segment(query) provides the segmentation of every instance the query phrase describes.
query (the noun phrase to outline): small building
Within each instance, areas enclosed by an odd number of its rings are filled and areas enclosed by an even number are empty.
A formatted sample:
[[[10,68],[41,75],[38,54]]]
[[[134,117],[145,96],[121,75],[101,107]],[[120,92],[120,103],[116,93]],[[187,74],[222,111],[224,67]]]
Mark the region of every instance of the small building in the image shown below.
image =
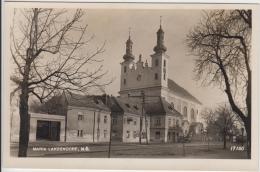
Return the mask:
[[[166,101],[165,99],[160,97],[157,101],[149,103],[146,104],[145,108],[146,112],[150,117],[150,141],[153,142],[178,142],[179,138],[182,134],[182,116],[179,112],[175,110],[173,106]]]
[[[150,140],[150,117],[146,115],[144,109],[142,114],[142,105],[137,102],[130,101],[129,99],[125,99],[112,97],[111,100],[112,122],[112,140],[114,141],[127,142],[139,142],[140,137],[141,135],[141,142],[146,142],[146,137],[148,143]]]
[[[60,115],[47,114],[35,113],[30,113],[30,127],[29,142],[39,141],[43,140],[50,141],[59,141],[64,142],[65,140],[65,117]]]
[[[49,114],[29,112],[30,125],[29,136],[29,142],[44,141],[59,141],[64,142],[65,140],[65,116]],[[19,142],[20,121],[19,113],[12,113],[11,122],[12,127],[11,128],[11,142]]]
[[[66,132],[66,141],[69,142],[108,142],[110,137],[111,113],[110,109],[105,105],[100,98],[96,96],[92,96],[73,94],[63,94],[64,98],[64,107],[66,107],[66,115],[67,119]]]

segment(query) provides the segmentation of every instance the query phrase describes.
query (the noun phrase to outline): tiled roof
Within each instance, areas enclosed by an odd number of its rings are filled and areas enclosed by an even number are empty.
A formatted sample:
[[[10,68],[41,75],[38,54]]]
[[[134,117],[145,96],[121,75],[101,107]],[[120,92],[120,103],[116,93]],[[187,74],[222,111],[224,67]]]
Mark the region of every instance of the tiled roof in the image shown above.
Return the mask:
[[[150,102],[146,104],[145,105],[145,110],[147,114],[152,115],[164,115],[168,114],[169,115],[182,116],[179,112],[174,109],[174,107],[163,98],[158,99],[160,100],[154,102]]]
[[[177,95],[186,99],[190,100],[199,104],[202,104],[199,100],[189,93],[189,92],[179,85],[172,80],[170,79],[168,79],[168,88],[172,91]]]
[[[104,104],[100,98],[100,97],[92,95],[83,95],[71,93],[70,94],[66,94],[66,98],[68,105],[72,106],[81,107],[86,107],[98,109],[106,111],[110,111],[110,109]]]
[[[182,116],[179,112],[174,109],[174,107],[163,98],[160,97],[159,99],[155,101],[151,101],[147,103],[145,103],[144,108],[144,112],[149,115],[166,115]],[[128,98],[122,98],[116,97],[118,98],[113,97],[111,102],[111,111],[115,112],[119,112],[123,113],[123,112],[140,115],[142,114],[142,108],[141,104]]]
[[[111,110],[114,112],[122,112],[134,114],[141,115],[142,113],[142,109],[141,104],[138,103],[130,100],[131,99],[125,99],[117,97],[113,97],[111,103]]]

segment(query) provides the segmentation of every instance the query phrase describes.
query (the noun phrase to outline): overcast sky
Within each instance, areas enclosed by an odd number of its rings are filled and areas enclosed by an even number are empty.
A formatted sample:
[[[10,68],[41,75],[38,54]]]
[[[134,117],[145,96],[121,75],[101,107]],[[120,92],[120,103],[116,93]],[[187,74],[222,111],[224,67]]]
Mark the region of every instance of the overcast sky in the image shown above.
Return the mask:
[[[187,90],[196,97],[206,106],[214,106],[220,102],[227,101],[226,96],[218,88],[208,87],[201,87],[200,83],[194,80],[194,75],[193,71],[194,63],[194,57],[192,57],[188,51],[185,43],[186,35],[199,21],[203,12],[199,10],[87,10],[86,19],[89,25],[88,29],[88,33],[96,35],[92,45],[101,45],[105,40],[106,42],[105,51],[103,55],[104,61],[104,67],[109,73],[107,77],[115,78],[114,82],[107,87],[106,90],[108,94],[118,95],[118,92],[120,88],[120,64],[123,60],[123,56],[125,52],[125,43],[128,38],[128,31],[131,26],[131,36],[133,43],[133,53],[138,61],[139,54],[142,54],[143,58],[148,60],[149,63],[151,59],[150,55],[153,54],[153,48],[156,43],[156,33],[159,27],[160,16],[162,16],[162,26],[165,33],[165,44],[167,48],[167,53],[170,57],[168,70],[170,79],[172,79]]]
[[[84,53],[88,53],[90,50],[94,50],[105,42],[105,51],[101,56],[104,60],[103,64],[105,69],[109,73],[102,79],[106,81],[113,78],[114,79],[113,83],[107,86],[106,89],[107,94],[111,94],[117,96],[120,89],[120,64],[123,60],[123,56],[125,53],[125,43],[128,38],[129,31],[129,27],[131,27],[131,36],[133,43],[133,53],[136,57],[135,59],[137,62],[139,54],[142,54],[144,62],[147,59],[149,66],[151,58],[150,55],[154,53],[153,49],[156,44],[156,33],[159,28],[160,22],[160,16],[162,16],[162,27],[165,33],[165,46],[168,48],[166,54],[170,56],[169,62],[168,77],[173,80],[188,91],[203,103],[204,106],[212,107],[223,102],[227,102],[227,97],[219,88],[209,87],[202,87],[199,82],[194,80],[194,75],[193,70],[195,57],[191,56],[185,43],[186,36],[193,27],[198,23],[202,16],[203,12],[202,10],[137,10],[102,9],[98,10],[90,9],[86,9],[86,16],[83,17],[84,23],[88,23],[87,34],[95,36]],[[96,94],[97,90],[92,90],[89,94]],[[88,68],[95,68],[98,66],[94,64]]]

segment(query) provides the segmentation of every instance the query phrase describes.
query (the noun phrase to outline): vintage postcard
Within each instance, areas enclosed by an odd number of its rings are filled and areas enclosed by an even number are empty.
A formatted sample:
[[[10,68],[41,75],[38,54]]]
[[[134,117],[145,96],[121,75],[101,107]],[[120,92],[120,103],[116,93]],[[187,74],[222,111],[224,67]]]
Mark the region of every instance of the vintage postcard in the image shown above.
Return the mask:
[[[6,2],[4,9],[4,56],[2,56],[4,76],[3,98],[4,112],[2,113],[4,142],[4,167],[29,168],[124,169],[175,170],[256,170],[258,166],[258,109],[258,87],[259,28],[259,5],[218,4],[206,5],[202,4],[118,3],[52,3]]]

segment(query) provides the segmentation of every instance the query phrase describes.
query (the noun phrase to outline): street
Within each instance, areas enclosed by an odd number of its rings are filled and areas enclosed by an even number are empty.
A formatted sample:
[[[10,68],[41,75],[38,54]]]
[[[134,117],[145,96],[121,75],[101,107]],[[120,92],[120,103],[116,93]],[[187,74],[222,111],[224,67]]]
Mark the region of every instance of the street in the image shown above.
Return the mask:
[[[224,151],[222,142],[210,143],[209,148],[207,143],[203,142],[199,142],[197,143],[185,143],[183,148],[183,143],[174,143],[168,144],[162,143],[153,143],[146,145],[145,143],[141,144],[136,143],[132,144],[128,143],[112,143],[110,157],[113,158],[195,158],[218,159],[246,159],[246,150],[240,151],[242,150],[231,151],[230,146],[234,146],[229,144]],[[99,158],[108,158],[108,143],[81,143],[41,142],[36,142],[34,143],[30,143],[28,151],[28,157],[74,157]],[[18,150],[18,143],[11,144],[11,155],[16,157]]]

